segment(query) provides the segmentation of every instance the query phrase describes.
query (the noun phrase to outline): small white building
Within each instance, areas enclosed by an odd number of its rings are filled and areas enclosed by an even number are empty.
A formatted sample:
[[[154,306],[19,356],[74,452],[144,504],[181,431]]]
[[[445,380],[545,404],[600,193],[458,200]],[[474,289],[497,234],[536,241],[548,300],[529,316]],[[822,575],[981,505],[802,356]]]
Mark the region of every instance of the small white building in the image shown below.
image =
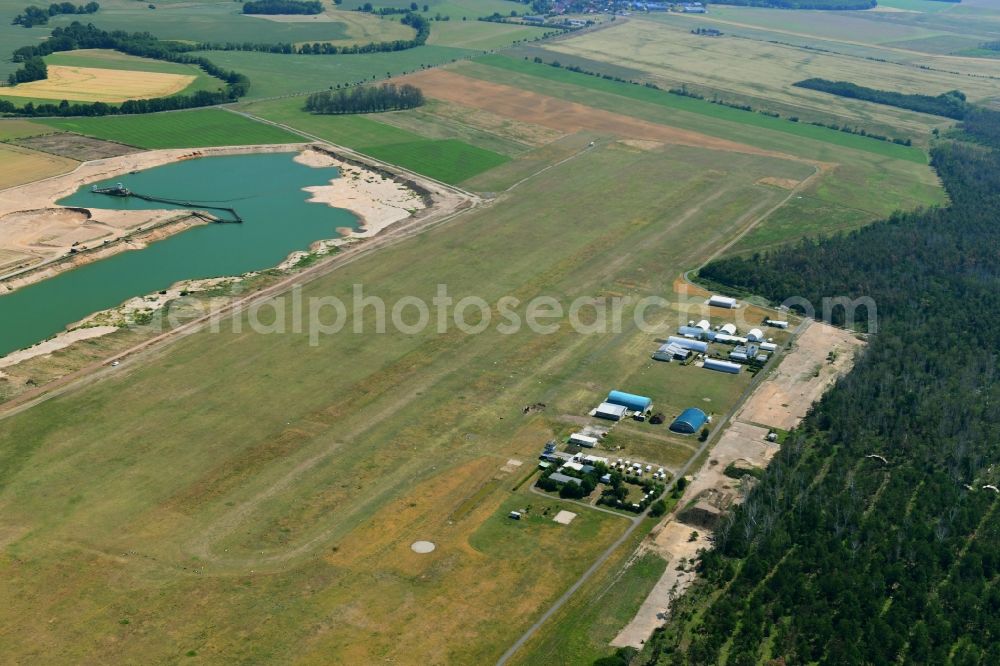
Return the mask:
[[[776,320],[766,319],[764,322],[765,325],[772,327],[783,329],[787,329],[789,325],[789,321],[780,320]]]
[[[736,299],[719,295],[712,295],[707,303],[711,306],[732,309],[737,308],[737,303]]]
[[[754,328],[749,331],[747,335],[747,340],[750,342],[762,342],[766,339],[763,333],[760,328]]]
[[[761,342],[759,345],[760,350],[768,352],[774,352],[777,348],[777,344],[772,342]]]
[[[709,331],[711,328],[710,322],[708,320],[702,319],[695,324],[695,327],[703,330],[701,331]]]
[[[585,435],[581,433],[572,433],[569,438],[569,443],[586,448],[594,448],[598,442],[597,438]]]
[[[602,402],[596,409],[594,413],[596,417],[615,421],[619,421],[625,416],[627,409],[625,406],[612,404],[607,402]]]
[[[735,336],[737,333],[737,328],[734,324],[730,323],[726,323],[720,327],[719,332],[720,333],[731,336]]]

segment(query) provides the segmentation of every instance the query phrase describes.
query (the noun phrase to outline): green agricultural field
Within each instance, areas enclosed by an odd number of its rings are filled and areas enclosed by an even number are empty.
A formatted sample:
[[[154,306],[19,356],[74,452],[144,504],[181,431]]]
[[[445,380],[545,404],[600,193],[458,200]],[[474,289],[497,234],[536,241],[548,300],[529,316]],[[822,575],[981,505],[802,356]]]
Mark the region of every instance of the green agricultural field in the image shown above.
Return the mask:
[[[506,155],[453,138],[439,136],[431,138],[380,121],[384,116],[405,115],[411,112],[395,112],[391,114],[353,115],[315,115],[302,111],[303,97],[247,104],[241,107],[251,114],[292,127],[336,144],[342,145],[444,182],[456,184],[502,164],[509,159]]]
[[[384,79],[388,76],[396,76],[475,55],[477,51],[440,46],[423,46],[398,52],[332,56],[286,55],[249,52],[198,52],[220,66],[246,74],[251,80],[251,88],[248,99],[263,98],[329,89],[337,86]]]
[[[199,109],[195,110],[145,115],[113,116],[94,118],[69,118],[47,119],[37,121],[55,129],[75,132],[86,135],[148,149],[284,143],[298,143],[306,140],[302,137],[278,128],[218,109]]]
[[[666,402],[677,387],[645,380],[649,348],[665,331],[640,331],[629,304],[621,327],[574,332],[565,320],[551,333],[498,331],[499,317],[481,333],[376,331],[372,307],[338,334],[319,336],[314,347],[306,334],[260,334],[229,324],[176,340],[167,353],[135,358],[104,379],[5,419],[0,435],[0,588],[6,655],[17,662],[41,649],[78,663],[108,658],[110,636],[116,661],[179,662],[191,653],[205,660],[490,663],[626,528],[627,520],[511,488],[529,471],[542,443],[556,434],[550,424],[583,415],[611,387],[650,386],[656,402]],[[507,294],[525,303],[543,293],[568,303],[578,297],[668,295],[678,273],[702,261],[746,223],[732,208],[766,209],[783,195],[757,181],[798,167],[774,158],[679,147],[645,151],[609,142],[525,182],[499,205],[480,207],[430,231],[364,256],[303,287],[301,297],[332,296],[351,300],[355,283],[392,304],[405,295],[431,300],[444,283],[456,299],[474,294],[491,303]],[[567,530],[546,519],[561,507],[580,513]],[[637,582],[614,616],[625,617],[642,592]],[[418,555],[409,548],[418,539],[436,543],[433,554]],[[528,519],[517,523],[505,517],[511,509],[528,509]],[[525,462],[515,473],[501,471],[512,458]],[[523,413],[524,404],[546,403],[545,411]],[[289,316],[293,305],[287,301],[276,305]],[[316,618],[338,618],[319,628]]]

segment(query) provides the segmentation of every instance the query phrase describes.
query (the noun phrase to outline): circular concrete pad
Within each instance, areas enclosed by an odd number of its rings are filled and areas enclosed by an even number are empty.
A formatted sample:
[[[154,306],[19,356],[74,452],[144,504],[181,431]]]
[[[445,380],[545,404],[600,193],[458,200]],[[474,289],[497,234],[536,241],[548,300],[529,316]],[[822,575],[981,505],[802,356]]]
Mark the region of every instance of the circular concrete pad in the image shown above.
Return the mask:
[[[431,542],[427,541],[417,541],[411,544],[411,549],[415,552],[420,554],[424,554],[429,553],[435,550],[435,544]]]

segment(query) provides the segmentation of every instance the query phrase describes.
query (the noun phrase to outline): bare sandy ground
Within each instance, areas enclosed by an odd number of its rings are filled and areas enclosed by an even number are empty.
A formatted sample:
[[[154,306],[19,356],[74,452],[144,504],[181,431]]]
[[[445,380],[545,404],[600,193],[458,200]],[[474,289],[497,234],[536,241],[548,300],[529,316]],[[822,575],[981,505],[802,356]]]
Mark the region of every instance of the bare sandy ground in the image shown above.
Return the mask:
[[[427,207],[421,197],[410,188],[379,173],[336,159],[328,154],[306,149],[294,159],[298,162],[316,167],[337,167],[341,176],[330,181],[330,185],[303,188],[312,195],[311,202],[324,203],[333,207],[350,210],[359,218],[362,224],[362,231],[346,231],[351,235],[359,237],[371,237],[390,225],[406,218]]]
[[[702,467],[692,478],[678,506],[683,507],[695,498],[710,498],[728,505],[742,501],[744,492],[740,482],[725,475],[724,470],[733,462],[744,468],[765,468],[780,448],[766,439],[771,427],[790,430],[802,420],[810,407],[835,381],[852,367],[858,350],[863,344],[853,333],[817,322],[810,322],[795,342],[793,351],[786,355],[777,369],[754,391],[715,445]],[[677,520],[676,514],[669,517],[651,533],[652,541],[643,544],[642,548],[655,550],[670,561],[668,568],[632,620],[611,643],[615,647],[630,646],[640,648],[667,616],[673,599],[682,593],[695,579],[694,570],[677,571],[677,565],[685,558],[691,559],[699,548],[710,548],[711,532],[700,527],[693,527]],[[698,531],[698,539],[689,542],[692,531]],[[832,350],[836,359],[831,363],[826,360]]]
[[[853,333],[821,323],[812,322],[794,342],[794,347],[768,379],[753,394],[736,416],[737,420],[788,430],[798,424],[810,408],[835,381],[852,367],[856,353],[864,344]],[[826,360],[832,351],[835,357],[833,363]]]
[[[26,349],[17,351],[0,358],[0,368],[12,366],[30,358],[50,353],[67,347],[79,341],[100,337],[116,331],[118,327],[108,326],[96,326],[69,331],[57,337],[44,341]]]

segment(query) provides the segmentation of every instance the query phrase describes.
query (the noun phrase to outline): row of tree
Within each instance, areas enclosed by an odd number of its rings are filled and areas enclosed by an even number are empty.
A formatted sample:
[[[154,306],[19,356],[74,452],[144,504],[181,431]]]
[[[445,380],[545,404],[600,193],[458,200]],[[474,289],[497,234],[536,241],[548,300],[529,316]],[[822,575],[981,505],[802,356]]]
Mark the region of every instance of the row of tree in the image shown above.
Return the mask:
[[[47,9],[36,6],[29,6],[12,20],[12,24],[29,28],[39,25],[46,25],[50,17],[61,15],[76,15],[93,14],[100,10],[100,5],[93,1],[86,4],[76,5],[70,2],[52,3]]]
[[[148,33],[129,33],[122,31],[104,31],[92,25],[74,22],[69,26],[55,28],[49,38],[39,44],[21,47],[14,52],[14,61],[24,63],[23,70],[29,63],[55,52],[83,49],[110,49],[131,55],[196,66],[209,75],[222,80],[226,86],[216,91],[201,90],[189,95],[175,95],[170,97],[128,101],[117,107],[102,103],[84,104],[28,104],[18,109],[8,102],[0,105],[0,112],[31,116],[60,115],[99,115],[144,113],[214,105],[234,101],[248,92],[250,81],[244,74],[222,68],[203,57],[189,54],[197,46],[163,41]]]
[[[794,86],[876,103],[961,120],[968,110],[965,94],[958,90],[949,91],[936,96],[888,91],[867,87],[844,81],[835,81],[818,78],[812,78],[793,83]]]
[[[317,0],[251,0],[243,4],[242,13],[247,14],[270,15],[315,15],[323,12],[323,5]]]
[[[868,297],[877,305],[878,331],[853,371],[835,386],[788,437],[761,480],[715,533],[715,548],[700,558],[701,580],[673,608],[670,622],[652,637],[641,664],[783,663],[851,664],[991,664],[1000,650],[1000,495],[991,488],[1000,484],[1000,335],[1000,152],[978,144],[1000,145],[1000,112],[977,113],[974,143],[965,140],[938,144],[931,159],[950,196],[949,206],[902,213],[849,234],[808,241],[763,255],[722,260],[705,266],[701,274],[739,290],[761,294],[776,302],[795,296],[817,303],[827,296]],[[845,321],[844,311],[834,311],[833,323]]]
[[[341,46],[324,42],[310,43],[299,45],[288,43],[222,42],[197,44],[194,48],[198,50],[247,51],[283,54],[316,55],[360,54],[380,52],[393,52],[411,49],[425,44],[430,34],[430,21],[418,14],[408,12],[399,22],[415,29],[416,35],[410,40],[398,40]]]
[[[425,103],[424,95],[420,89],[410,84],[397,85],[385,82],[379,86],[360,86],[335,92],[325,91],[308,96],[304,110],[318,114],[352,114],[380,112],[415,108]]]
[[[22,83],[46,79],[48,75],[46,62],[40,57],[35,56],[27,59],[19,69],[9,75],[8,80],[8,85],[13,86]]]

